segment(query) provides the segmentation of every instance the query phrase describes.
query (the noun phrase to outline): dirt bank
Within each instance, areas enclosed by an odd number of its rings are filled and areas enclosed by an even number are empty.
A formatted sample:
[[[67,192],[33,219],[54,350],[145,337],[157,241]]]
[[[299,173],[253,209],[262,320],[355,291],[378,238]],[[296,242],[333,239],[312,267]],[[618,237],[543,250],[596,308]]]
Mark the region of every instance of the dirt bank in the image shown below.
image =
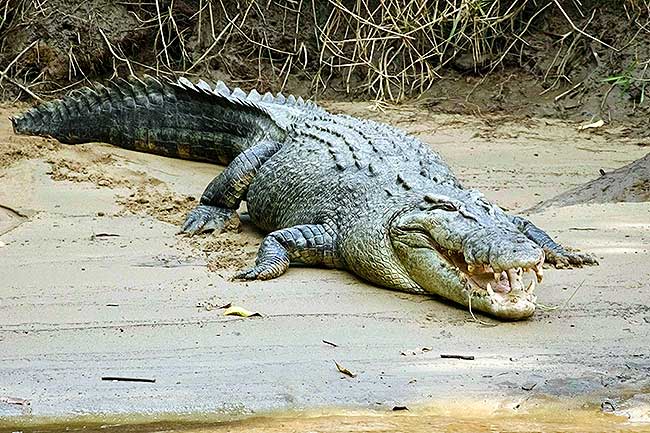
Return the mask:
[[[650,32],[647,27],[650,8],[647,0],[556,2],[542,3],[530,0],[515,3],[495,2],[488,5],[450,2],[355,2],[345,5],[332,2],[305,1],[288,6],[282,1],[248,2],[242,11],[238,2],[183,0],[152,2],[127,2],[50,0],[46,2],[10,0],[0,7],[0,99],[47,99],[93,81],[103,81],[135,74],[199,76],[212,81],[220,79],[257,91],[280,90],[327,99],[362,99],[399,100],[417,98],[431,110],[449,113],[496,113],[508,115],[561,118],[589,122],[596,120],[630,127],[628,134],[647,140],[649,114],[646,88],[650,51]]]
[[[29,400],[30,406],[0,401],[0,417],[111,413],[118,414],[201,413],[239,415],[270,409],[340,405],[384,408],[436,399],[487,399],[494,402],[527,401],[529,396],[583,396],[597,408],[607,398],[625,416],[629,401],[642,415],[650,368],[647,340],[650,314],[647,304],[650,253],[648,247],[650,203],[594,204],[547,209],[530,217],[564,243],[598,255],[600,267],[548,272],[537,294],[543,306],[530,322],[500,323],[481,317],[489,326],[474,321],[467,311],[431,298],[388,291],[366,284],[347,272],[293,267],[284,277],[266,282],[234,283],[227,278],[252,259],[262,235],[244,221],[240,230],[216,237],[184,238],[176,235],[178,223],[220,167],[135,153],[100,144],[62,146],[45,139],[12,136],[7,116],[16,109],[4,108],[0,116],[0,244],[0,345],[0,395]],[[382,113],[369,111],[368,104],[330,103],[333,110],[383,119],[413,132],[441,152],[467,186],[477,187],[509,210],[523,209],[582,183],[643,156],[647,150],[556,120],[434,115],[412,106]],[[243,306],[264,316],[250,319],[226,317],[216,307],[229,303]],[[101,376],[130,376],[156,379],[156,383],[102,382]],[[475,355],[474,361],[440,359],[442,353]],[[351,379],[336,371],[335,360],[358,375]]]

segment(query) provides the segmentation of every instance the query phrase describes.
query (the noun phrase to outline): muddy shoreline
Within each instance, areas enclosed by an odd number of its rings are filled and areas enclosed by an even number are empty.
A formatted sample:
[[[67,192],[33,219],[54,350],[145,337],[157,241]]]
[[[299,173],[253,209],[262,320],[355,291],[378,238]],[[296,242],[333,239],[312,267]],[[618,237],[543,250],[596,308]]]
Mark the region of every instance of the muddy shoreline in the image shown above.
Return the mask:
[[[0,419],[15,420],[67,415],[197,413],[249,414],[267,410],[332,406],[389,408],[446,398],[505,402],[532,397],[586,398],[594,408],[609,399],[622,407],[633,401],[638,419],[648,419],[650,355],[647,351],[650,311],[647,305],[650,203],[610,203],[548,208],[529,217],[565,244],[596,254],[602,266],[575,270],[548,270],[537,294],[544,305],[529,322],[500,323],[481,317],[489,326],[474,321],[467,311],[431,298],[388,291],[366,284],[347,272],[293,267],[284,277],[267,282],[233,283],[227,278],[252,260],[262,235],[244,221],[240,230],[220,237],[186,238],[176,236],[178,223],[220,167],[135,153],[100,144],[63,146],[46,139],[13,136],[7,117],[20,109],[6,106],[0,112],[0,205],[22,216],[18,220],[0,213],[0,276],[0,346],[0,394],[31,401],[28,407],[0,402]],[[613,170],[645,155],[647,148],[610,139],[603,131],[577,131],[577,124],[548,119],[516,119],[433,114],[414,105],[377,113],[364,103],[332,103],[327,106],[336,111],[380,119],[409,130],[441,153],[466,185],[477,188],[509,210],[519,211],[598,176],[599,169]],[[221,310],[205,306],[232,303],[263,314],[259,319],[224,317]],[[101,376],[155,377],[156,384],[104,382]],[[440,360],[441,352],[475,355],[475,361]],[[358,374],[350,379],[336,370],[333,359]]]
[[[532,431],[553,432],[600,433],[604,431],[613,432],[647,432],[647,424],[635,410],[634,403],[619,406],[616,414],[589,403],[587,398],[562,399],[545,397],[525,397],[495,402],[488,399],[480,400],[440,400],[423,405],[399,406],[381,409],[355,408],[333,408],[291,409],[244,415],[230,414],[158,414],[154,420],[146,416],[83,416],[65,419],[30,420],[21,424],[0,421],[0,428],[10,428],[43,433],[60,432],[64,427],[66,431],[121,433],[134,433],[158,431],[190,433],[249,433],[262,432],[266,433],[316,431],[326,433],[341,433],[353,431],[376,432],[404,431],[415,432],[448,431],[472,433],[502,431],[528,433]],[[614,402],[607,400],[605,408],[613,407]]]

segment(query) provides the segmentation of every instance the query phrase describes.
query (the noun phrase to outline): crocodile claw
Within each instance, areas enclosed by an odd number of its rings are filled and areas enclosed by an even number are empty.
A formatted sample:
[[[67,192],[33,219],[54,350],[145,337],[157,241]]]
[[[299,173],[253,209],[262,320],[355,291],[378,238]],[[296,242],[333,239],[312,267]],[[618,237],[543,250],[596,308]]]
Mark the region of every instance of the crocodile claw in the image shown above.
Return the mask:
[[[180,233],[185,233],[191,235],[207,232],[219,232],[223,231],[227,224],[231,223],[236,217],[236,211],[230,209],[226,209],[208,205],[199,205],[190,211],[185,220],[181,228]],[[239,224],[235,223],[235,226]]]
[[[256,267],[250,269],[248,269],[238,273],[233,276],[232,275],[232,280],[253,280],[257,279],[258,275],[260,274],[260,270]]]
[[[588,254],[566,251],[561,254],[554,252],[546,251],[546,262],[557,268],[562,268],[581,267],[591,265],[598,265],[598,261],[592,256]]]
[[[234,280],[245,280],[249,281],[256,280],[266,280],[274,278],[277,276],[275,271],[261,266],[256,266],[236,274],[231,278]]]
[[[286,272],[290,263],[288,257],[277,257],[260,261],[252,268],[248,269],[236,274],[232,278],[232,280],[269,280],[278,277]]]

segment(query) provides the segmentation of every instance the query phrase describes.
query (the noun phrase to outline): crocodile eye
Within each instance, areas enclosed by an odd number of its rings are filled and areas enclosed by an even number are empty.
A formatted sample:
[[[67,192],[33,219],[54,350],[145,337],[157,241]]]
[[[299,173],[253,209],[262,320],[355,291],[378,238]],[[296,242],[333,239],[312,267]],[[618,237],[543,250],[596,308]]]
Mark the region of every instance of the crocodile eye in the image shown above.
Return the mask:
[[[456,211],[460,210],[460,205],[448,197],[430,194],[426,194],[424,197],[424,201],[420,204],[419,208],[422,210],[428,210],[439,209],[447,211]]]
[[[423,211],[442,210],[452,212],[458,212],[459,208],[454,205],[450,203],[440,203],[434,204],[423,202],[418,205],[418,208]]]

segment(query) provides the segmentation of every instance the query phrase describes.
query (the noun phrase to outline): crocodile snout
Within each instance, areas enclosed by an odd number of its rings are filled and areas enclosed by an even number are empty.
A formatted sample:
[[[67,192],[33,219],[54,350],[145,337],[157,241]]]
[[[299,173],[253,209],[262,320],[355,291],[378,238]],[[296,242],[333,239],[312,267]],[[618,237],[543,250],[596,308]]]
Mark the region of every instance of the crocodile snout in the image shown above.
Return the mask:
[[[469,266],[477,267],[481,266],[491,268],[493,272],[500,272],[515,268],[532,269],[544,261],[544,253],[541,248],[518,231],[510,230],[495,230],[486,228],[475,232],[463,242],[463,252],[465,260]]]

